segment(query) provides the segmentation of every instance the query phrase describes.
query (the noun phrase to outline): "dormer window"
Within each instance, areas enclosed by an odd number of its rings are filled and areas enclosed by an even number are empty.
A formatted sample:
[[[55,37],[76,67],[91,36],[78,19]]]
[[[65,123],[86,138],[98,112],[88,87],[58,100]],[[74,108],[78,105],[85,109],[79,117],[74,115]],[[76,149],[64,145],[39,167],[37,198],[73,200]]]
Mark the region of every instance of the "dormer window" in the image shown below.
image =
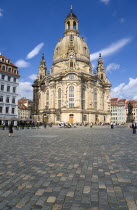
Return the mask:
[[[88,53],[87,52],[87,49],[88,48],[84,47],[84,54]]]

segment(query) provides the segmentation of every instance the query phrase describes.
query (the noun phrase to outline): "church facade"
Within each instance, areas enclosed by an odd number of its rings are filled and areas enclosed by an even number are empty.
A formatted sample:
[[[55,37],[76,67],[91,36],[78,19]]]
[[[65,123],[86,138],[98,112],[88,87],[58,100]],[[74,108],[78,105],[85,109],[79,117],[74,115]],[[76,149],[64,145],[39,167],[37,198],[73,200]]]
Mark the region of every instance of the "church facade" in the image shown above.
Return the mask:
[[[106,76],[102,58],[100,53],[99,57],[96,71],[92,72],[92,65],[90,61],[90,53],[87,45],[85,42],[83,37],[80,37],[78,29],[78,21],[77,17],[73,12],[71,8],[69,13],[65,20],[65,28],[64,37],[59,39],[54,51],[53,62],[50,74],[47,74],[46,62],[43,53],[38,72],[37,78],[34,82],[33,87],[33,99],[34,103],[33,112],[33,117],[35,121],[40,122],[45,122],[49,123],[51,122],[55,124],[61,121],[65,122],[76,123],[81,123],[88,122],[97,123],[101,122],[106,123],[110,123],[111,116],[110,109],[110,89],[111,85],[109,81]]]

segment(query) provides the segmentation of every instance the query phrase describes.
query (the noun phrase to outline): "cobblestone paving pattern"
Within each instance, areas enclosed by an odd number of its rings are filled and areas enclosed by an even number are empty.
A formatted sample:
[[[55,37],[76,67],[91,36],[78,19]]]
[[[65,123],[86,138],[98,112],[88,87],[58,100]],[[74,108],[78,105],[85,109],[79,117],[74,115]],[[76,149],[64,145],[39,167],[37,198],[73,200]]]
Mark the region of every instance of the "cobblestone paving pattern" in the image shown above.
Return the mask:
[[[0,131],[0,209],[5,210],[11,209],[15,210],[20,209],[27,210],[31,209],[76,210],[88,209],[99,210],[115,209],[126,210],[137,210],[137,134],[133,136],[131,128],[120,128],[110,129],[110,127],[95,127],[91,128],[87,127],[82,127],[67,129],[54,127],[54,128],[26,130],[14,131],[14,137],[8,137],[8,131]]]

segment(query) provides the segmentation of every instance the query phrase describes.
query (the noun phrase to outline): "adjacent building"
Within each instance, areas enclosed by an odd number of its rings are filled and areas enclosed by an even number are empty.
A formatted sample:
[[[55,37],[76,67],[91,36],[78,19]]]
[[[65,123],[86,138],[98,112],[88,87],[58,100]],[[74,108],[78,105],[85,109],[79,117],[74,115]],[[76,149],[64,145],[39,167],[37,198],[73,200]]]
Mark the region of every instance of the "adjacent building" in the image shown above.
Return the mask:
[[[17,100],[18,94],[18,88],[19,82],[18,80],[20,76],[18,71],[18,67],[11,62],[10,59],[9,59],[4,56],[0,55],[0,120],[9,120],[12,118],[17,118],[18,116],[18,98]]]
[[[134,120],[137,122],[137,101],[133,100],[123,99],[116,98],[112,98],[111,101],[111,120],[113,123],[122,124],[127,122],[128,106],[129,101],[131,103],[133,107],[132,111]]]
[[[34,103],[33,116],[34,120],[40,122],[48,122],[57,123],[61,121],[73,123],[94,122],[92,123],[98,122],[109,123],[111,119],[110,100],[110,89],[111,85],[109,81],[106,76],[105,69],[101,55],[99,53],[99,57],[96,71],[92,72],[92,65],[90,61],[90,53],[87,45],[83,37],[80,36],[78,29],[78,24],[79,22],[77,16],[73,12],[71,7],[70,13],[67,16],[65,20],[65,27],[64,36],[60,38],[55,48],[53,58],[53,63],[51,67],[50,74],[47,74],[46,62],[43,54],[39,66],[37,79],[34,81],[33,88],[33,99]]]
[[[32,112],[33,102],[29,99],[27,99],[24,97],[18,100],[18,120],[31,120],[32,118]]]
[[[135,120],[137,123],[137,101],[135,100],[129,100],[126,104],[126,115],[128,112],[128,103],[130,102],[132,104],[133,108],[132,110],[134,122]]]

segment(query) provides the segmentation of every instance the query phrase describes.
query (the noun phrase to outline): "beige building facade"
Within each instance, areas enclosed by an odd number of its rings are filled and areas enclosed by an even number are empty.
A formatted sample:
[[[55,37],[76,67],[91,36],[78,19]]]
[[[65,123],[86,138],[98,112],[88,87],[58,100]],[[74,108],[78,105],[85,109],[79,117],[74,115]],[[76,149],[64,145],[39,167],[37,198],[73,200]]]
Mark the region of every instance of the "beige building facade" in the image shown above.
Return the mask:
[[[61,121],[65,122],[76,123],[82,123],[87,122],[100,123],[98,122],[110,123],[111,119],[110,104],[110,89],[111,85],[109,81],[106,76],[102,58],[100,53],[98,58],[97,70],[93,73],[92,69],[92,65],[90,61],[90,53],[87,45],[83,37],[80,37],[78,29],[78,20],[76,16],[73,12],[71,7],[70,12],[65,20],[65,30],[63,38],[60,38],[56,46],[54,51],[53,62],[51,69],[50,74],[46,73],[47,69],[45,60],[43,54],[40,63],[37,78],[34,82],[33,87],[33,100],[34,104],[33,111],[33,117],[35,121],[42,122],[51,122],[56,124]]]

